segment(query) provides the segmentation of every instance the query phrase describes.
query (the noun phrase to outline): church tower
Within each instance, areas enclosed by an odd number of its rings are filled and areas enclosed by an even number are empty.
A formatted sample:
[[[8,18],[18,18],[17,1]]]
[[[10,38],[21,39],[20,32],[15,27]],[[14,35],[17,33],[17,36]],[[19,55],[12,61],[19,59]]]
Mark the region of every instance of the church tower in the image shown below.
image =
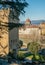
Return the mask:
[[[30,18],[26,19],[25,24],[26,25],[30,25],[31,23],[30,19],[28,19]]]

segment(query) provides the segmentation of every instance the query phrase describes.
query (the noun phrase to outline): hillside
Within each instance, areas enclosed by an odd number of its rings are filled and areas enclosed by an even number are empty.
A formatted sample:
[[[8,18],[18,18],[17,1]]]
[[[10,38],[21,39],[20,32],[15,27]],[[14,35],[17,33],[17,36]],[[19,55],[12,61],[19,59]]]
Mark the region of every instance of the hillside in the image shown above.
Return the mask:
[[[39,24],[43,22],[45,22],[45,20],[32,20],[31,23],[34,24],[38,25]],[[26,21],[22,21],[20,22],[24,24],[25,22]]]

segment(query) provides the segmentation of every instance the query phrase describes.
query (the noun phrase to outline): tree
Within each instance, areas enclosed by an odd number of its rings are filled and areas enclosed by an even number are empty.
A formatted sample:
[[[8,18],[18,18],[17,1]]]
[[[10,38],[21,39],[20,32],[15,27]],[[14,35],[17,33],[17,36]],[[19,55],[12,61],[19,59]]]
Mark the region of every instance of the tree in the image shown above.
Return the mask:
[[[41,48],[40,44],[37,42],[32,42],[27,45],[28,51],[32,53],[33,55],[32,61],[33,60],[39,60],[39,54],[38,53]]]
[[[14,17],[18,17],[16,16],[22,14],[26,13],[25,12],[24,8],[27,7],[28,3],[24,0],[0,0],[1,7],[0,8],[10,8],[13,16]],[[17,15],[15,16],[14,13],[16,10]]]
[[[14,19],[16,19],[17,22],[17,18],[19,20],[19,16],[20,14],[24,14],[25,13],[25,10],[24,10],[25,7],[27,7],[28,4],[27,3],[26,1],[23,0],[0,0],[0,9],[6,10],[5,9],[7,10],[9,8],[10,9],[9,17],[8,18],[10,19],[11,18],[13,22],[14,21],[15,22],[15,20]],[[16,25],[15,23],[8,22],[8,23],[3,22],[4,24],[2,24],[2,21],[0,22],[0,25],[1,27],[0,27],[2,29],[3,25],[4,27],[7,27],[8,30],[9,28],[11,29],[18,26],[15,26]],[[4,14],[6,16],[6,15]],[[9,17],[11,17],[9,18]],[[19,25],[17,24],[17,25]],[[10,27],[8,28],[8,27]],[[4,17],[4,16],[3,17]],[[9,30],[8,31],[9,31]]]
[[[27,46],[28,49],[32,54],[36,55],[40,49],[40,47],[39,43],[35,42],[30,42]]]
[[[23,41],[19,40],[19,48],[21,48],[23,44]]]
[[[9,8],[10,9],[10,13],[9,18],[12,18],[14,21],[15,18],[19,20],[19,18],[20,14],[24,14],[25,12],[24,8],[28,6],[28,3],[24,0],[0,0],[0,9],[8,9]],[[10,23],[5,23],[8,24],[9,30],[10,30],[15,27],[18,27],[19,25],[20,24]],[[4,24],[4,26],[5,26],[5,25]]]

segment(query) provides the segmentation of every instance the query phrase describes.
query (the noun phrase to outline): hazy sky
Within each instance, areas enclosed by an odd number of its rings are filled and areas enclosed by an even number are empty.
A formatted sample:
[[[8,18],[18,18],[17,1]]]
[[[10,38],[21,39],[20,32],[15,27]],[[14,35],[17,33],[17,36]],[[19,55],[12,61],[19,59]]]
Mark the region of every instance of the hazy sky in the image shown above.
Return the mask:
[[[24,21],[28,18],[32,20],[38,20],[42,19],[40,20],[44,19],[45,21],[45,0],[26,0],[29,4],[30,5],[26,8],[25,9],[26,12],[25,15],[21,15],[20,18],[21,21]]]

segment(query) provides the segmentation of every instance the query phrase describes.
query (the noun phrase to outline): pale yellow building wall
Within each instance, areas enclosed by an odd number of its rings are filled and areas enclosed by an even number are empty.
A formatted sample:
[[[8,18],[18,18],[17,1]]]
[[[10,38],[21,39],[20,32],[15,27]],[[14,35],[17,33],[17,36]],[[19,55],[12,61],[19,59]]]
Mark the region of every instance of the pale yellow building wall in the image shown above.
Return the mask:
[[[39,41],[40,39],[40,29],[39,28],[35,28],[31,27],[33,28],[27,28],[24,30],[23,28],[19,29],[19,39],[23,41],[23,45],[27,46],[27,44],[33,41]]]
[[[41,23],[43,24],[40,24],[41,32],[42,35],[45,35],[45,23]]]
[[[42,29],[42,35],[45,35],[45,29]]]

